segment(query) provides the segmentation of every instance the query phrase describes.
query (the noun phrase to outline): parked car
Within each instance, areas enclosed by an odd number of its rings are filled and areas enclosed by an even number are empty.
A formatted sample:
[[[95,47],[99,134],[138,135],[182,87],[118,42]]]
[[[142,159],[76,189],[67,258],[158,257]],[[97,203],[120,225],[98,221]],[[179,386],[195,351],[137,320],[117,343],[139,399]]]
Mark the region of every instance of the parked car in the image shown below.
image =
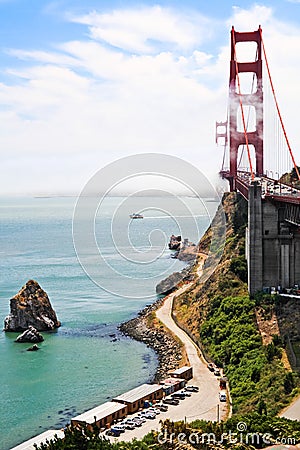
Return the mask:
[[[126,418],[123,422],[126,427],[126,424],[130,424],[134,426],[136,426],[136,421],[132,420],[134,419],[129,418],[127,420]]]
[[[227,379],[228,378],[222,377],[224,378],[220,378],[219,385],[220,389],[226,389]]]
[[[181,392],[178,392],[173,394],[170,396],[174,399],[185,399],[185,394]]]
[[[145,417],[139,414],[137,416],[132,419],[132,420],[136,421],[135,420],[139,421],[143,423],[147,422],[146,421]]]
[[[227,396],[225,392],[220,392],[219,394],[219,398],[221,402],[226,402],[227,400]]]
[[[155,419],[156,415],[153,412],[149,411],[151,412],[147,411],[143,411],[139,414],[141,414],[141,416],[147,419]]]
[[[187,391],[189,390],[184,389],[183,392],[186,397],[191,397],[191,392]]]
[[[221,376],[221,373],[219,368],[215,368],[214,373],[215,376]]]
[[[214,363],[208,363],[207,366],[210,371],[214,372],[215,368],[216,367]]]
[[[160,404],[162,405],[157,405],[157,408],[162,412],[167,412],[168,410],[168,406],[165,404]]]
[[[153,413],[151,412],[148,412],[145,416],[146,419],[155,419],[156,417],[157,416]]]
[[[151,407],[147,409],[148,412],[152,412],[157,415],[160,414],[160,410],[157,408]]]
[[[177,399],[167,398],[163,400],[164,403],[170,405],[179,405],[179,400]]]
[[[199,387],[190,385],[189,385],[184,388],[188,391],[194,392],[198,392],[199,391]]]
[[[132,419],[132,423],[137,427],[138,427],[142,426],[145,421],[145,420],[144,418],[144,422],[141,422],[143,421],[137,418],[133,418],[135,419]]]
[[[112,428],[108,429],[105,431],[105,435],[117,437],[119,437],[121,433],[120,430],[118,430],[113,428],[111,429]]]
[[[117,424],[119,425],[113,425],[111,428],[111,429],[114,433],[115,431],[121,433],[125,432],[125,426],[121,424]]]
[[[131,430],[135,429],[135,425],[136,426],[134,423],[128,422],[124,422],[124,425],[125,429]]]

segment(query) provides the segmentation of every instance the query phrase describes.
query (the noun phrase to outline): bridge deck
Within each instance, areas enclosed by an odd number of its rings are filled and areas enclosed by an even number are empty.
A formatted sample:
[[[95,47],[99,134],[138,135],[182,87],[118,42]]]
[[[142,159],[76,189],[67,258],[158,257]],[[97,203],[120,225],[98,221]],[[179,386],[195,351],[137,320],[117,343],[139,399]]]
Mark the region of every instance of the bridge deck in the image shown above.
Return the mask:
[[[300,204],[300,190],[291,185],[281,183],[277,180],[272,179],[266,176],[260,176],[259,179],[262,186],[262,198],[271,199],[275,201],[292,204]],[[235,184],[236,188],[243,196],[248,201],[248,188],[250,184],[251,180],[251,174],[248,172],[242,172],[240,171],[235,178]],[[221,177],[228,179],[232,178],[229,171],[225,170],[221,172]]]

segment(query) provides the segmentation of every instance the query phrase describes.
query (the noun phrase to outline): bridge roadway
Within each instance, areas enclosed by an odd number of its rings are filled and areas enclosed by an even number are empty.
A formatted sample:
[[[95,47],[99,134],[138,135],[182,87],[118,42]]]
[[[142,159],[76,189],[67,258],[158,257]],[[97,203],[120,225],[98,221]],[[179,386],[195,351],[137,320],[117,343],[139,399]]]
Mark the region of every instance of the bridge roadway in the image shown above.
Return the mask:
[[[300,204],[300,190],[299,190],[292,186],[284,183],[281,183],[277,180],[275,180],[264,175],[265,176],[258,177],[262,186],[262,199],[271,199],[280,202],[292,204]],[[246,200],[248,200],[248,188],[252,180],[250,172],[244,171],[238,171],[237,176],[235,180],[237,190],[243,195]],[[230,172],[225,170],[221,172],[222,178],[230,178]]]

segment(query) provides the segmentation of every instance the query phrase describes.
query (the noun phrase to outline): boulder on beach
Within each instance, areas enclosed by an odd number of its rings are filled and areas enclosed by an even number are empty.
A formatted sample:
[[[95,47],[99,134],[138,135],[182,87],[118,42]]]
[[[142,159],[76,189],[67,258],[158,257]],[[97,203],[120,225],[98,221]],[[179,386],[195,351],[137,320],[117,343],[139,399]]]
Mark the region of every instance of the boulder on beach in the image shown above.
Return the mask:
[[[4,319],[4,331],[22,331],[26,330],[32,325],[37,331],[50,331],[58,328],[61,324],[58,320],[55,312],[51,305],[50,301],[47,294],[35,280],[29,280],[21,289],[10,301],[10,314]]]
[[[20,335],[16,338],[15,342],[20,343],[28,342],[33,343],[41,342],[45,340],[44,339],[42,335],[32,326],[29,326],[27,330],[26,330]]]

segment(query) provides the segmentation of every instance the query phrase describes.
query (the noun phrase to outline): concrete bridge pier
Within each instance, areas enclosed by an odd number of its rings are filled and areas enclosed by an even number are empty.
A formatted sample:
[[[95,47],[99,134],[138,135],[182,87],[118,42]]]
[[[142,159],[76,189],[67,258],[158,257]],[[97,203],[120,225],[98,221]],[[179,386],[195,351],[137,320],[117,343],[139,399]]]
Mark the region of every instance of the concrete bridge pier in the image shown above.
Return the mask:
[[[262,290],[263,280],[263,257],[262,232],[263,226],[262,219],[262,199],[261,195],[262,191],[262,187],[259,179],[251,181],[249,188],[248,205],[248,227],[246,233],[246,254],[248,266],[248,287],[250,295],[252,295],[256,292]]]
[[[300,285],[300,205],[295,205],[291,206],[276,200],[262,198],[262,187],[259,178],[252,180],[249,187],[248,206],[248,227],[246,233],[246,255],[248,266],[248,288],[251,296],[265,288],[273,287],[290,288],[296,284]]]

